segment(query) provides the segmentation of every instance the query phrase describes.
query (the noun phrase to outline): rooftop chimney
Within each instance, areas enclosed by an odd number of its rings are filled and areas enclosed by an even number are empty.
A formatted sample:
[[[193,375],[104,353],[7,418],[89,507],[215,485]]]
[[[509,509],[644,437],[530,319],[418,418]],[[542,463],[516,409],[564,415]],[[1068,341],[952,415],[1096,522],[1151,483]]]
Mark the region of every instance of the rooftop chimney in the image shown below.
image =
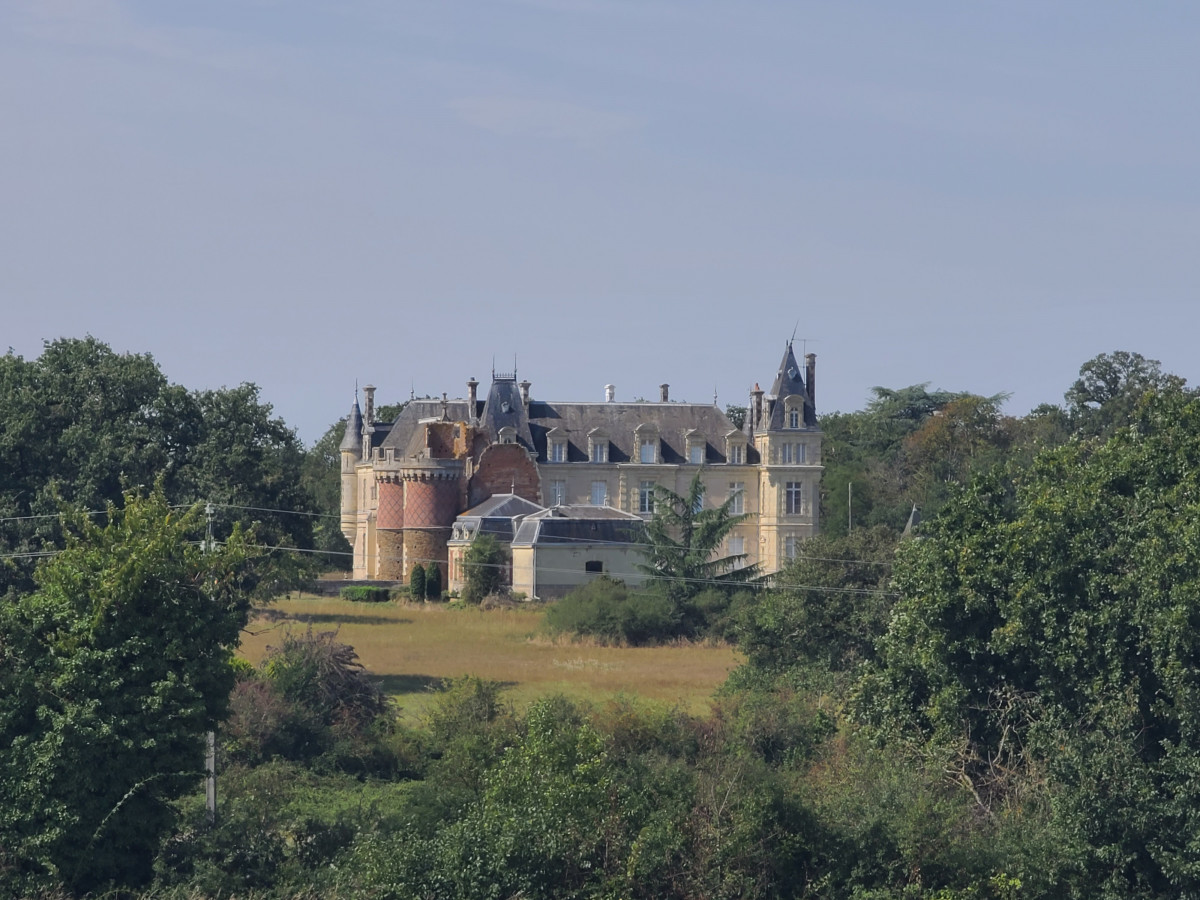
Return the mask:
[[[470,421],[474,421],[476,417],[477,403],[477,391],[478,383],[473,376],[467,383],[468,391],[468,414]]]
[[[363,391],[365,399],[364,422],[365,426],[371,426],[374,422],[374,394],[376,389],[374,385],[369,384],[363,387]]]
[[[665,403],[669,401],[669,384],[664,383],[660,385],[660,402]]]
[[[527,380],[522,380],[519,385],[522,402],[527,408],[530,401],[530,391],[531,383]]]
[[[805,355],[806,367],[806,388],[809,404],[815,419],[815,377],[816,357],[816,353],[809,353]],[[815,421],[806,424],[815,424]]]
[[[754,388],[751,392],[751,401],[749,414],[749,418],[753,432],[761,429],[762,419],[762,407],[763,391],[756,381]]]
[[[611,384],[605,384],[605,398],[606,402],[613,402],[615,398],[615,385]]]

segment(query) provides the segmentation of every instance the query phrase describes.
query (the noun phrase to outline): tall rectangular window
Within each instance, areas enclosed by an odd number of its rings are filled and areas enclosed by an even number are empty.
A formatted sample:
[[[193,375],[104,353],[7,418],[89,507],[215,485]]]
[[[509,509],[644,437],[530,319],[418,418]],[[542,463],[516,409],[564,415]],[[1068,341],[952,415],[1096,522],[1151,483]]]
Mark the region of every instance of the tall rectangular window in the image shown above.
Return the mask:
[[[705,455],[705,447],[702,445],[694,444],[689,447],[689,462],[696,465],[703,464]]]
[[[802,482],[787,482],[785,486],[785,513],[788,515],[801,515],[804,511],[804,495]]]
[[[781,455],[780,459],[782,464],[792,464],[793,460],[793,445],[789,443],[785,443],[780,447]]]
[[[800,411],[795,408],[790,409],[788,414],[789,422],[789,428],[794,429],[798,429],[800,426]]]
[[[654,490],[655,482],[651,481],[641,481],[639,485],[639,512],[644,513],[654,513]]]
[[[559,506],[565,504],[566,486],[565,480],[553,480],[550,486],[550,506]]]
[[[556,441],[551,444],[550,449],[550,461],[557,463],[565,462],[566,458],[566,443],[561,441]]]
[[[606,463],[608,460],[608,451],[607,441],[601,441],[597,440],[592,444],[591,453],[591,462],[596,463]]]
[[[643,439],[640,443],[640,462],[646,464],[651,464],[655,462],[655,445],[656,441],[647,439]]]
[[[792,535],[787,535],[784,544],[784,555],[787,560],[792,560],[796,558],[798,545],[798,540],[796,536]]]
[[[806,461],[806,444],[802,443],[798,443],[796,446],[794,456],[797,464],[804,464]]]
[[[598,506],[602,506],[607,505],[607,481],[593,481],[591,484],[591,505]]]
[[[730,447],[729,460],[730,464],[735,464],[739,465],[744,463],[744,446],[737,444]]]
[[[731,515],[740,515],[744,514],[744,504],[745,482],[729,482],[729,496],[732,501],[729,507],[729,511]]]
[[[745,542],[743,536],[733,535],[728,538],[728,551],[727,555],[732,556],[742,556],[745,552]]]

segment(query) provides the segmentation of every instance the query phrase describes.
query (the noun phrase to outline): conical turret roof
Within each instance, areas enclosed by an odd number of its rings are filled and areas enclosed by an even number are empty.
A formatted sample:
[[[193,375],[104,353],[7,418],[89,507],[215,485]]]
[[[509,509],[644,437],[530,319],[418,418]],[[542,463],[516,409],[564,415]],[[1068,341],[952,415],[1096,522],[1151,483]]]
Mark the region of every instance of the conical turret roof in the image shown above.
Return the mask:
[[[362,416],[358,400],[356,395],[350,414],[347,419],[344,437],[339,447],[340,451],[351,451],[360,454],[362,443]]]

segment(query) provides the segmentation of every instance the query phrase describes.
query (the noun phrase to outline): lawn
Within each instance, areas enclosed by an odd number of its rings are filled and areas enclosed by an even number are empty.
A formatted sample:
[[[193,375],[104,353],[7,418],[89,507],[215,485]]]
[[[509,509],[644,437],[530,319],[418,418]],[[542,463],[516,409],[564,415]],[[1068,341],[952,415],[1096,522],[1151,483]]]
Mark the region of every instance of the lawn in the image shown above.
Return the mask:
[[[734,649],[724,646],[690,645],[643,648],[618,648],[555,642],[537,636],[543,613],[537,607],[489,610],[450,608],[441,604],[363,604],[308,596],[277,601],[253,619],[243,639],[240,653],[256,664],[286,629],[339,630],[339,640],[354,647],[366,668],[379,677],[406,715],[418,717],[442,680],[468,674],[505,683],[508,697],[519,706],[553,693],[599,702],[623,694],[700,713],[706,711],[712,694],[741,659]]]

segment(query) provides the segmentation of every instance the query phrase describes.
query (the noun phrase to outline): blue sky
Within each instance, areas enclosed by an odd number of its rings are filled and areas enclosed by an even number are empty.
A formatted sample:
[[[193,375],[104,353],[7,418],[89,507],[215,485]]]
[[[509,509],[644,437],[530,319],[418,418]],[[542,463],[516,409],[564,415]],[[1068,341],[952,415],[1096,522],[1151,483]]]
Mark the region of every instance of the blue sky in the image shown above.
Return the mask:
[[[464,389],[465,380],[516,364],[541,399],[603,399],[603,384],[616,383],[618,399],[656,396],[663,381],[677,400],[742,402],[755,380],[767,387],[792,329],[818,356],[818,408],[860,409],[875,384],[1011,393],[1010,413],[1059,400],[1086,358],[1119,348],[1140,352],[1194,383],[1200,378],[1194,337],[1200,270],[1199,6],[1179,3],[852,3],[577,0],[236,0],[7,0],[0,8],[0,343],[35,357],[44,339],[92,333],[120,350],[151,351],[171,379],[195,388],[251,381],[308,443],[348,408],[356,380],[378,384],[380,401]]]

